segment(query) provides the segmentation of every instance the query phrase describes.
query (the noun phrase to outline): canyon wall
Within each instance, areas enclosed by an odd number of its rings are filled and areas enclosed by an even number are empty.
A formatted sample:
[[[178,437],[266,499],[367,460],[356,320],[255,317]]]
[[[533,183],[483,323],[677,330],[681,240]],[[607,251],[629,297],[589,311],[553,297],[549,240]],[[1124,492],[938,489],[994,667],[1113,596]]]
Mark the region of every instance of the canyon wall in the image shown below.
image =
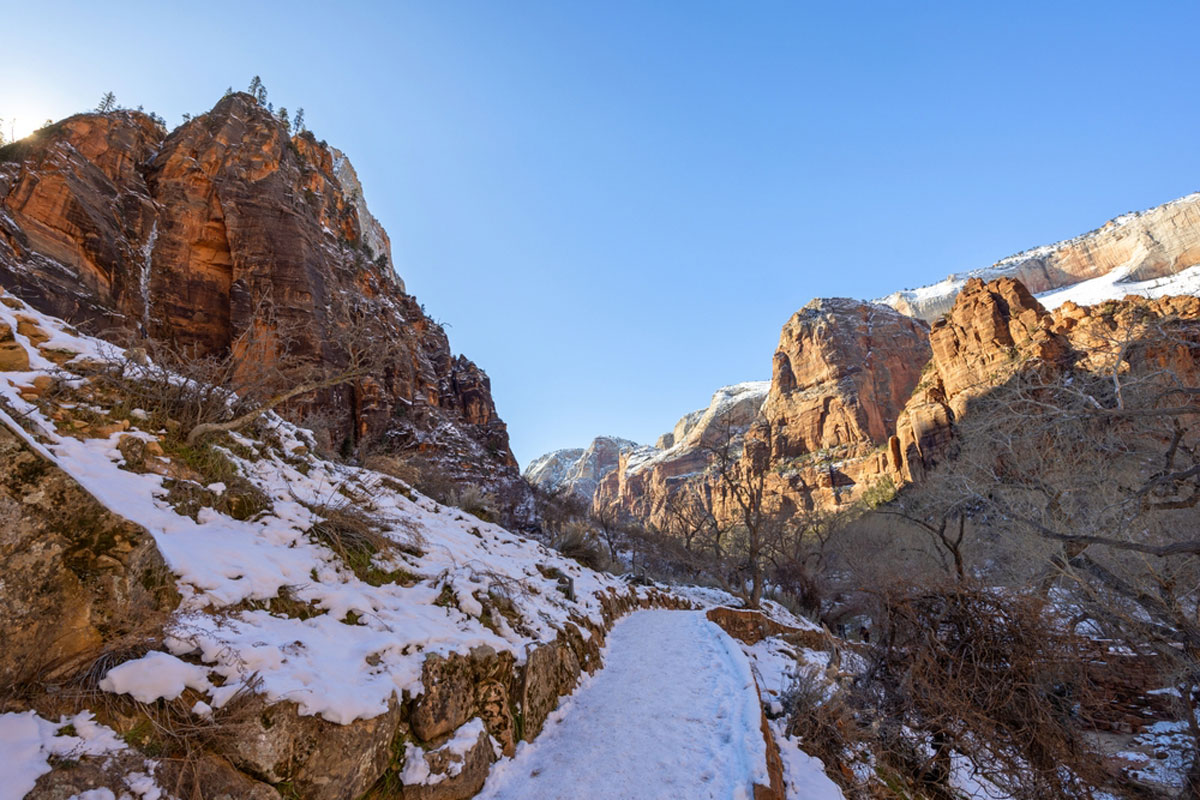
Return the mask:
[[[326,373],[345,370],[353,355],[350,344],[370,325],[371,366],[367,374],[301,399],[287,410],[296,418],[325,426],[332,448],[353,452],[365,443],[391,453],[418,453],[454,478],[482,484],[504,510],[528,509],[528,489],[517,473],[504,422],[497,415],[487,375],[468,359],[453,355],[444,329],[429,318],[392,269],[389,237],[367,209],[361,184],[347,158],[307,132],[292,136],[282,122],[246,94],[236,93],[169,133],[146,114],[130,111],[75,115],[0,151],[0,284],[40,310],[65,318],[81,329],[134,345],[149,337],[195,355],[224,355],[249,333],[289,331],[292,354]]]
[[[891,474],[885,445],[929,355],[926,325],[886,306],[838,298],[812,301],[785,323],[773,360],[772,380],[738,384],[718,390],[707,408],[687,414],[653,446],[626,446],[619,451],[616,464],[597,480],[591,498],[594,510],[605,510],[665,530],[670,529],[680,491],[707,504],[724,523],[735,511],[723,497],[712,467],[715,459],[745,460],[756,473],[765,473],[767,502],[784,513],[833,509],[857,498]],[[550,466],[573,451],[562,451],[539,460],[525,475],[547,488],[571,483],[564,468]]]
[[[1069,302],[1050,313],[1014,278],[1002,278],[987,283],[975,277],[968,281],[948,314],[933,324],[930,333],[932,356],[917,387],[900,415],[889,447],[897,482],[920,481],[951,452],[956,423],[968,415],[974,401],[985,396],[1017,374],[1040,373],[1047,381],[1074,369],[1100,374],[1121,374],[1135,366],[1140,370],[1151,364],[1188,386],[1200,385],[1200,368],[1191,349],[1156,333],[1157,327],[1173,321],[1200,319],[1200,298],[1185,295],[1150,299],[1132,296],[1085,308]]]

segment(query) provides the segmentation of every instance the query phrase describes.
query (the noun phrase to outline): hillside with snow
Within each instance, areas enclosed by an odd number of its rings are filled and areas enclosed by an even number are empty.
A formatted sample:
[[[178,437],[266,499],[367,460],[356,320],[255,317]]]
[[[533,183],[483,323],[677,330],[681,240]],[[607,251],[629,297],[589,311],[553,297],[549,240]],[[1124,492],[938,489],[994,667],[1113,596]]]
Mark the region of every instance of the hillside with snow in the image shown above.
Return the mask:
[[[931,323],[950,309],[956,296],[971,277],[988,281],[1007,276],[1021,281],[1051,309],[1069,299],[1084,305],[1133,294],[1150,297],[1196,293],[1200,276],[1200,193],[1194,193],[1145,211],[1127,213],[1111,220],[1095,230],[1056,243],[1035,247],[998,261],[991,266],[953,274],[936,283],[913,289],[903,289],[876,301]]]
[[[135,537],[147,535],[170,578],[168,612],[118,638],[106,633],[100,614],[130,601],[85,584],[69,591],[98,592],[83,623],[95,635],[57,671],[84,670],[80,690],[33,695],[0,711],[0,740],[9,763],[0,798],[55,797],[65,786],[85,798],[167,798],[199,786],[229,788],[235,797],[355,797],[370,789],[401,797],[469,797],[479,790],[494,759],[519,756],[489,784],[489,797],[528,796],[504,783],[533,751],[527,750],[562,698],[605,663],[607,631],[630,609],[654,606],[707,606],[738,601],[714,590],[668,594],[652,587],[635,587],[485,520],[487,513],[437,503],[391,474],[322,458],[310,433],[267,411],[254,424],[195,446],[181,442],[178,422],[153,402],[144,409],[128,391],[142,385],[193,389],[140,356],[79,332],[5,294],[0,305],[0,434],[24,480],[77,485]],[[703,628],[696,642],[728,654],[694,689],[737,693],[705,725],[713,736],[706,759],[725,758],[713,798],[768,780],[755,684],[746,655],[712,623],[667,615],[655,623],[684,641]],[[147,584],[154,579],[109,544],[114,581]],[[643,636],[612,640],[624,658],[646,666]],[[205,777],[197,784],[173,759],[179,746],[191,748]],[[673,723],[684,710],[642,708],[684,737],[688,728]],[[709,765],[684,760],[678,769],[704,785]],[[802,763],[792,772],[806,783],[823,779],[820,770]],[[797,630],[813,628],[776,606],[774,613]],[[10,612],[1,620],[6,630],[35,621]],[[622,671],[603,679],[622,703]],[[38,570],[56,569],[53,547],[35,563]],[[614,791],[646,779],[634,770]],[[729,747],[726,721],[745,743]],[[684,664],[658,666],[664,679]]]

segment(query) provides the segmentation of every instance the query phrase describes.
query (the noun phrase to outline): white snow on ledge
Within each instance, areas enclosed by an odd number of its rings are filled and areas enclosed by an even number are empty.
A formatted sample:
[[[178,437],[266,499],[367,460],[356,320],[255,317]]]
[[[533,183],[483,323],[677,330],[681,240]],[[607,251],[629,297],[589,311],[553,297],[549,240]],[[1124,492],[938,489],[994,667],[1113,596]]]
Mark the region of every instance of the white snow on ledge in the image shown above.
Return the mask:
[[[175,700],[188,688],[201,692],[211,691],[213,687],[207,676],[208,670],[183,661],[175,656],[159,651],[151,651],[141,658],[125,662],[111,669],[99,683],[101,689],[115,694],[128,693],[136,700],[143,703],[152,703],[160,699]]]
[[[1174,295],[1200,295],[1200,265],[1194,265],[1173,275],[1142,281],[1128,281],[1127,277],[1130,271],[1128,266],[1117,268],[1102,276],[1067,287],[1037,295],[1037,299],[1048,309],[1052,310],[1069,301],[1081,306],[1093,305],[1110,300],[1118,300],[1128,295],[1137,295],[1151,299]]]

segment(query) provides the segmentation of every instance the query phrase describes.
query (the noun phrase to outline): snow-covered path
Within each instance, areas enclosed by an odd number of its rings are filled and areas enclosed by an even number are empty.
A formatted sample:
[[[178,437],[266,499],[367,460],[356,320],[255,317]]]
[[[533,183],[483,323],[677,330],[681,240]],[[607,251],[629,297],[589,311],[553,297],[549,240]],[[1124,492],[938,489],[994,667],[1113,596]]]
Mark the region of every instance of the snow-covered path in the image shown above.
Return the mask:
[[[549,717],[544,730],[533,744],[522,744],[514,758],[496,763],[480,797],[495,800],[515,800],[564,798],[598,800],[669,798],[729,800],[753,797],[753,783],[767,784],[766,749],[760,729],[760,709],[749,662],[737,644],[700,612],[648,610],[634,613],[616,625],[609,636],[602,669],[590,678]]]

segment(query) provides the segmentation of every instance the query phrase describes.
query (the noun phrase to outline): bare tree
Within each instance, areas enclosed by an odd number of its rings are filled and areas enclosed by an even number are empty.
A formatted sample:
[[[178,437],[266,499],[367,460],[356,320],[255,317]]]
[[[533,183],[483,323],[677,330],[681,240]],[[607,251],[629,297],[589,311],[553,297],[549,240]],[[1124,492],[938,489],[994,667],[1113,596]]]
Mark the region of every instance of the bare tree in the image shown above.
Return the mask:
[[[768,510],[766,483],[767,465],[761,442],[748,442],[742,433],[727,425],[719,439],[708,448],[710,467],[716,483],[716,491],[728,517],[735,522],[734,532],[741,540],[739,549],[742,562],[742,570],[748,578],[749,588],[745,599],[748,607],[758,608],[761,603],[764,585],[766,539],[774,530],[779,520]],[[744,452],[750,446],[751,452]]]
[[[943,499],[943,523],[927,526],[940,538],[945,537],[944,519],[966,511],[976,532],[972,546],[995,555],[1000,548],[1023,549],[1030,559],[1011,578],[1052,600],[1078,629],[1119,643],[1133,653],[1151,655],[1178,691],[1181,717],[1192,727],[1192,790],[1200,789],[1200,735],[1194,699],[1200,687],[1200,542],[1195,523],[1200,491],[1200,321],[1157,317],[1136,305],[1123,316],[1095,326],[1072,369],[1028,368],[973,404],[957,430],[957,453],[934,472],[925,491]],[[993,560],[1022,566],[1018,558]]]

